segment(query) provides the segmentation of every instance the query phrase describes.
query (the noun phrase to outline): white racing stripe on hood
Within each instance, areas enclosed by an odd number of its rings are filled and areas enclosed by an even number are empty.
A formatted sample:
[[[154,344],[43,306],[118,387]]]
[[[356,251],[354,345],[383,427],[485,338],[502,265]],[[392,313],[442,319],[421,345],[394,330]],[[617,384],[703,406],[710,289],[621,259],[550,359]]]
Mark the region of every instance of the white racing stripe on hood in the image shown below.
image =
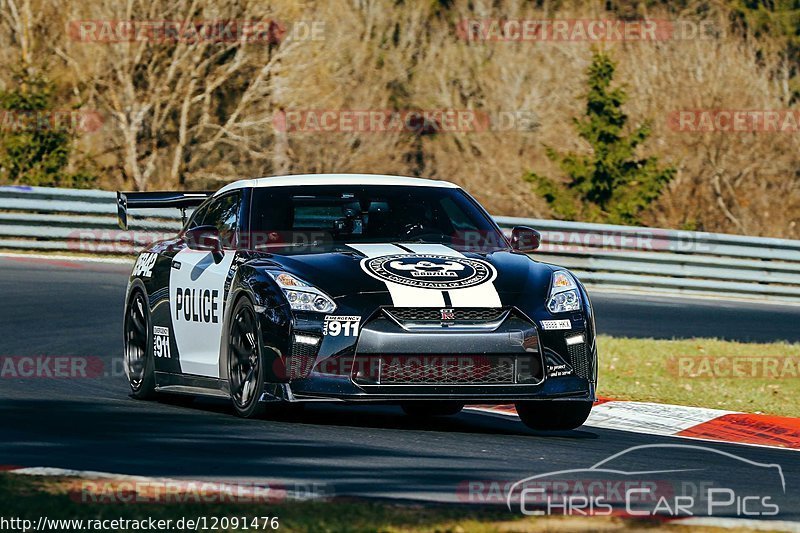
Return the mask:
[[[383,281],[388,289],[394,306],[399,307],[445,307],[444,298],[441,291],[411,287],[398,284],[386,281]],[[354,249],[370,258],[391,255],[411,255],[405,250],[391,244],[347,244],[347,246]]]
[[[501,300],[493,282],[489,282],[473,287],[458,289],[448,291],[453,307],[502,307]],[[425,254],[432,254],[447,255],[455,257],[466,257],[457,251],[442,244],[403,244],[404,247],[409,249],[416,253]]]
[[[477,286],[446,291],[450,300],[450,305],[446,304],[443,292],[438,290],[415,288],[384,281],[389,291],[395,306],[404,307],[501,307],[502,303],[493,282],[488,282]],[[442,255],[463,258],[463,254],[442,244],[399,243],[403,248],[390,244],[350,244],[346,245],[371,258],[387,255],[413,255],[406,250],[410,250],[415,254],[423,254]]]

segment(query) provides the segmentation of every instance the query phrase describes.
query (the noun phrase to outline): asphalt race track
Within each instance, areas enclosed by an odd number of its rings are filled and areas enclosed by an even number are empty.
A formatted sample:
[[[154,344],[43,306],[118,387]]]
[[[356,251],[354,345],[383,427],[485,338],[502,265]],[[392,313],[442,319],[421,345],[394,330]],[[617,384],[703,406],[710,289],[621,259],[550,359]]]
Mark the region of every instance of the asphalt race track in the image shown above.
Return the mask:
[[[328,494],[457,501],[467,497],[463,491],[466,481],[514,481],[534,474],[588,466],[632,446],[659,443],[703,445],[754,461],[781,465],[786,483],[786,498],[781,504],[781,520],[800,520],[800,454],[794,451],[709,443],[590,428],[550,435],[533,432],[514,419],[473,412],[429,422],[408,419],[394,406],[312,406],[302,412],[250,421],[235,418],[224,402],[196,401],[187,407],[175,402],[141,402],[128,398],[125,378],[120,369],[122,308],[128,265],[0,257],[0,355],[82,355],[102,360],[103,371],[97,377],[78,379],[0,378],[0,465],[45,466],[141,475],[227,480],[270,480],[311,485]],[[785,340],[800,342],[800,307],[599,294],[594,295],[599,333],[658,338],[709,336],[748,341]],[[773,491],[773,480],[731,467],[720,455],[701,457],[689,450],[656,450],[639,455],[626,466],[641,470],[689,469],[683,479],[710,470],[751,491]]]

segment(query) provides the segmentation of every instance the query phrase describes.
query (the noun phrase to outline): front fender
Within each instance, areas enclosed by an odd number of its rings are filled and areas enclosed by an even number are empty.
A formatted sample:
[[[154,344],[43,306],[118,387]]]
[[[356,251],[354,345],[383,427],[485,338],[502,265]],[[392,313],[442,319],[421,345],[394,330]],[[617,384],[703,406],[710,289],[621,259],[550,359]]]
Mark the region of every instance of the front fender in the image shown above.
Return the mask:
[[[269,382],[287,382],[287,373],[285,369],[285,358],[290,348],[293,325],[293,315],[282,291],[275,282],[265,271],[265,265],[256,262],[244,263],[238,267],[231,282],[227,298],[223,323],[223,338],[221,343],[220,376],[226,390],[229,382],[228,363],[230,355],[227,340],[227,336],[232,318],[233,309],[240,298],[245,297],[250,299],[256,309],[258,333],[258,341],[264,354],[265,370],[265,380]]]

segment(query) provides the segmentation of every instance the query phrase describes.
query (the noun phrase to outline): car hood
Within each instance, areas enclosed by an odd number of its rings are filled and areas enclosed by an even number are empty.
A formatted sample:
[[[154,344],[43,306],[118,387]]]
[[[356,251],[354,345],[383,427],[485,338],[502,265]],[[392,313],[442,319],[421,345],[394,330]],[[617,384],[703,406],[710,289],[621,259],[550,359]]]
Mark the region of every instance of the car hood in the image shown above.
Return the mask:
[[[536,261],[525,254],[511,251],[498,251],[487,253],[460,252],[443,245],[405,245],[401,243],[388,245],[356,245],[323,251],[270,254],[270,261],[322,290],[335,299],[362,293],[396,293],[407,288],[413,289],[413,294],[421,299],[418,305],[424,306],[426,291],[447,292],[470,290],[479,295],[496,292],[504,305],[508,302],[517,301],[520,294],[542,302],[546,297],[553,267]]]

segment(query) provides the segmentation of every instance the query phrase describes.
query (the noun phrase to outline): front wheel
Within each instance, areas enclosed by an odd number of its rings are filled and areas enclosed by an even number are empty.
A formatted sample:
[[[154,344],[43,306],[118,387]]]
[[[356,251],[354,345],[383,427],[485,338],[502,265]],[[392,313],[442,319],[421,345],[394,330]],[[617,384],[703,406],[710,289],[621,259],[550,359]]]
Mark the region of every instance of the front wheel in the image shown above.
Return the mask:
[[[233,406],[237,415],[246,418],[254,418],[262,415],[265,410],[265,404],[260,401],[265,388],[264,377],[264,360],[260,344],[255,310],[249,299],[245,297],[238,301],[233,311],[228,334],[228,371],[230,390]]]
[[[515,404],[517,412],[525,425],[534,430],[571,430],[579,427],[587,420],[592,408],[592,402],[588,401],[542,400],[538,401],[522,401]]]
[[[406,414],[413,417],[418,417],[422,418],[426,417],[445,416],[449,416],[457,414],[463,409],[464,403],[449,401],[417,401],[415,402],[406,402],[401,404],[401,407]]]
[[[128,378],[132,396],[137,399],[146,400],[152,399],[156,396],[155,387],[154,362],[152,352],[152,341],[150,323],[150,314],[147,301],[142,292],[137,290],[130,299],[126,310],[124,322],[124,349],[126,374]]]

